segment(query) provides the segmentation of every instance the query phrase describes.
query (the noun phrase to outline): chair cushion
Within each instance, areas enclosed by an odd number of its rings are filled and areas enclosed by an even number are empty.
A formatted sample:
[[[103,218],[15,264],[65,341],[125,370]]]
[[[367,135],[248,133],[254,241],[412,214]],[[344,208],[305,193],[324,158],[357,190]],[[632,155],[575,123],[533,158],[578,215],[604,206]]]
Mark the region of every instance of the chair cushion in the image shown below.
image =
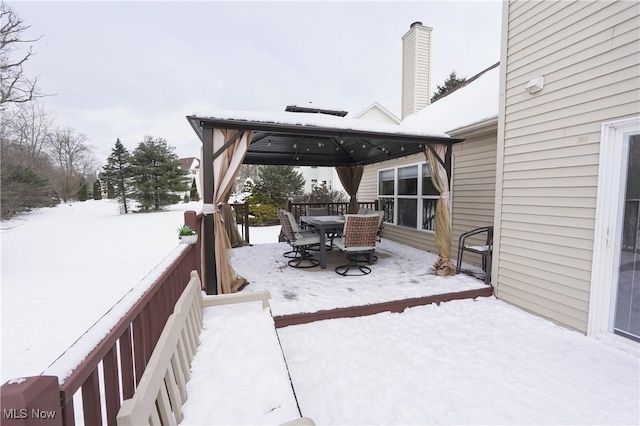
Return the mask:
[[[306,234],[296,233],[296,238],[294,242],[290,242],[296,246],[304,246],[311,245],[320,244],[320,236],[316,234]]]
[[[344,252],[364,252],[371,251],[375,249],[375,246],[361,246],[345,247],[345,243],[344,238],[342,238],[338,240],[334,240],[334,245],[340,250]]]

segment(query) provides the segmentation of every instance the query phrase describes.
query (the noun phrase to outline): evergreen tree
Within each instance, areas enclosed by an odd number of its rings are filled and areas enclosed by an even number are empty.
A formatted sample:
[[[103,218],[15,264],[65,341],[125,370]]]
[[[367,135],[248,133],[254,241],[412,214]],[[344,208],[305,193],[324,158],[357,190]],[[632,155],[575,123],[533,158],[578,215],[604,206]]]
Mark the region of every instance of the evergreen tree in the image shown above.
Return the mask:
[[[118,138],[112,151],[107,160],[107,165],[104,166],[104,177],[113,192],[113,185],[115,185],[120,202],[124,209],[124,214],[128,213],[127,197],[129,197],[130,189],[130,183],[132,174],[131,155]],[[113,197],[108,195],[108,198],[115,198]]]
[[[147,135],[134,151],[132,159],[133,170],[132,187],[132,197],[137,200],[140,205],[141,211],[159,210],[166,206],[179,202],[181,198],[179,192],[184,192],[189,190],[188,180],[186,178],[188,172],[180,167],[180,161],[172,146],[168,145],[166,140],[162,138],[155,138]]]
[[[99,179],[96,179],[93,186],[93,199],[96,200],[101,200],[102,198],[102,193],[100,181]]]
[[[110,182],[108,182],[107,185],[107,198],[110,199],[114,199],[115,197],[115,192],[113,184]]]
[[[458,78],[456,74],[455,70],[452,70],[442,86],[438,85],[437,90],[433,95],[431,99],[432,103],[447,94],[460,85],[466,81],[466,77]]]
[[[292,166],[283,166],[267,165],[260,168],[259,173],[259,180],[254,187],[253,196],[255,202],[280,206],[284,206],[289,199],[295,195],[300,194],[303,190],[305,181],[301,173],[295,171]]]
[[[77,197],[79,201],[86,201],[88,198],[88,192],[87,183],[83,176],[81,180],[80,186],[78,190]]]
[[[189,196],[191,201],[199,201],[200,199],[197,189],[196,182],[195,178],[193,178],[192,182]]]
[[[40,207],[51,206],[55,204],[55,200],[52,196],[52,189],[48,181],[39,175],[31,169],[27,167],[3,164],[0,170],[0,181],[1,185],[0,198],[1,219],[8,219],[21,212]]]

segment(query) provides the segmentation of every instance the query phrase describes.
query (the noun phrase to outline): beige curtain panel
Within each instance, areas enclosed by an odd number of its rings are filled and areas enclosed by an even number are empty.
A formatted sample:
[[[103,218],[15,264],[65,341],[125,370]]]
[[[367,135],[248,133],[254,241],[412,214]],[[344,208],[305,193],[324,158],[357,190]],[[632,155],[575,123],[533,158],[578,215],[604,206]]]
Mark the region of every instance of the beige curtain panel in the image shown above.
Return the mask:
[[[222,212],[223,220],[228,237],[232,248],[241,247],[249,244],[242,238],[237,226],[236,216],[232,208],[228,203],[231,193],[232,186],[224,197],[224,204],[220,208]]]
[[[223,209],[216,207],[214,211],[214,229],[218,294],[226,294],[235,292],[242,288],[248,282],[245,278],[237,274],[231,265],[229,260],[231,246],[225,225],[230,220],[223,217],[224,204],[231,190],[236,177],[248,149],[253,132],[245,131],[238,139],[223,152],[215,158],[213,163],[214,183],[213,201],[215,206],[223,205]],[[238,130],[226,129],[214,129],[213,136],[213,152],[216,153],[237,134]]]
[[[431,150],[427,147],[425,151],[431,176],[432,183],[441,195],[436,205],[435,236],[435,243],[438,250],[439,257],[434,266],[437,275],[444,276],[451,275],[455,275],[455,266],[450,258],[452,231],[450,190],[446,170]],[[431,144],[432,147],[439,158],[444,162],[447,146],[443,144]]]
[[[358,205],[357,194],[364,170],[364,166],[360,165],[351,165],[349,166],[336,166],[336,170],[339,178],[343,186],[350,197],[348,209],[348,214],[357,214],[358,210]]]

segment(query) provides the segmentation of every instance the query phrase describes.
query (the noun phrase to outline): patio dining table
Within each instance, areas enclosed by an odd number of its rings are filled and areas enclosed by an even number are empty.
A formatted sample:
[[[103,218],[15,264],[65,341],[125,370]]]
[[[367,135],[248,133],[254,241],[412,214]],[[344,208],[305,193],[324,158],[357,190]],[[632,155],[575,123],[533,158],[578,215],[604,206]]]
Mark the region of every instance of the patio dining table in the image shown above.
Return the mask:
[[[313,228],[318,230],[320,239],[320,266],[322,269],[326,269],[326,259],[327,255],[326,240],[326,234],[331,231],[342,230],[345,222],[344,216],[330,215],[332,216],[301,216],[300,218],[301,222]]]

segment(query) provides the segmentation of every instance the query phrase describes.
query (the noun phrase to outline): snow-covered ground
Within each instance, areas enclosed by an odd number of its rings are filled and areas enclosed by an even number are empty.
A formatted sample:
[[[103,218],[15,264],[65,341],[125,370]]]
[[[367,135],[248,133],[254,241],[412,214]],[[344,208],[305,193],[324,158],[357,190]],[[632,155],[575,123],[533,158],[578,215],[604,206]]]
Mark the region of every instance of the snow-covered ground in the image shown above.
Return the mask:
[[[368,317],[322,321],[278,330],[302,414],[321,424],[409,424],[442,423],[487,424],[640,424],[640,359],[638,345],[619,345],[604,337],[588,337],[565,329],[490,297],[474,301],[462,301],[409,309],[400,314],[385,313]],[[163,213],[119,215],[116,204],[106,200],[57,206],[32,213],[2,225],[2,379],[41,373],[92,325],[104,332],[111,305],[145,285],[154,266],[170,260],[181,250],[175,235],[185,209],[199,209],[198,204],[178,205]],[[366,278],[338,277],[330,267],[341,259],[338,253],[331,253],[329,269],[298,270],[284,266],[286,244],[259,244],[234,250],[233,264],[250,281],[245,291],[270,290],[274,314],[309,311],[480,287],[482,282],[466,276],[436,278],[429,273],[433,260],[429,254],[384,240],[378,248],[379,258]],[[241,394],[273,408],[276,401],[289,399],[286,379],[277,387],[232,381],[224,383],[225,402],[216,404],[216,418],[229,424],[248,420],[243,405],[234,395]],[[218,328],[215,340],[208,333],[214,326],[210,324],[204,332],[200,353],[206,353],[208,341],[241,341],[243,327]],[[251,242],[276,242],[279,227],[251,228]],[[250,366],[251,350],[240,357],[225,357],[222,368],[239,371]],[[264,352],[278,353],[280,345],[265,337],[273,346]],[[193,381],[190,394],[197,393],[203,384]],[[255,421],[270,422],[268,413]],[[251,321],[248,316],[236,322]]]
[[[117,202],[110,200],[91,200],[37,210],[2,224],[1,271],[2,305],[2,382],[17,376],[39,375],[132,289],[144,281],[153,268],[180,249],[176,229],[182,224],[185,210],[201,209],[199,203],[173,205],[167,212],[120,215]]]

